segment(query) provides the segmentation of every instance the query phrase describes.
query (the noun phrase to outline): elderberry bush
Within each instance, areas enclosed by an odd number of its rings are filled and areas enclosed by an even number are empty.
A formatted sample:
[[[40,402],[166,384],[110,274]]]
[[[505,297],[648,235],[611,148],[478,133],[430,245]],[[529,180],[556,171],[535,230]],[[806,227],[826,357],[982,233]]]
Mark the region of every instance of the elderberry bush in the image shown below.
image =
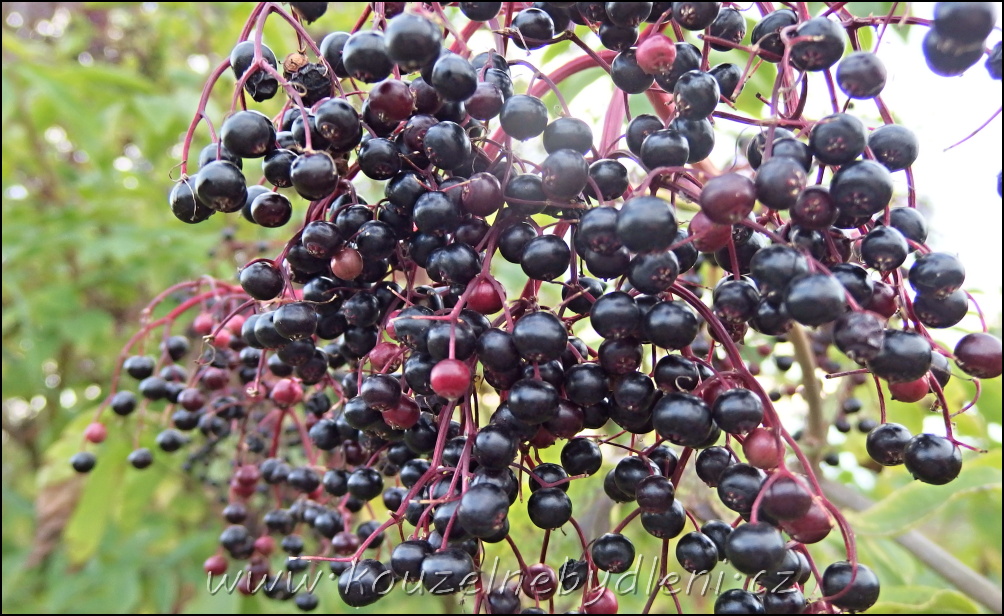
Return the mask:
[[[994,3],[939,3],[932,23],[912,16],[855,16],[852,2],[813,16],[804,2],[776,10],[708,2],[352,3],[363,11],[354,32],[321,32],[327,2],[258,3],[227,60],[213,71],[183,147],[181,178],[169,191],[169,209],[180,222],[194,224],[219,215],[286,233],[273,256],[251,259],[231,279],[185,282],[150,305],[171,304],[165,317],[147,320],[122,354],[110,393],[71,466],[83,474],[93,469],[116,416],[140,415],[142,429],[156,430],[156,450],[136,448],[128,460],[138,471],[182,454],[190,472],[223,473],[219,549],[204,561],[209,576],[242,571],[239,588],[314,611],[320,603],[313,593],[289,587],[282,573],[331,568],[346,606],[377,603],[399,581],[418,583],[430,594],[470,593],[475,613],[551,612],[560,587],[587,613],[616,613],[618,598],[598,574],[627,572],[641,555],[630,534],[651,534],[691,574],[727,566],[752,582],[714,598],[715,613],[793,613],[867,610],[880,596],[880,580],[857,555],[853,530],[819,484],[820,462],[833,461],[823,416],[784,423],[774,404],[786,397],[819,398],[818,374],[844,379],[832,428],[867,432],[867,452],[877,466],[902,466],[918,481],[941,486],[960,475],[967,446],[953,436],[952,417],[963,411],[943,394],[949,380],[1001,377],[1001,341],[985,331],[970,332],[949,350],[933,331],[958,325],[974,308],[959,258],[930,248],[911,168],[922,147],[881,100],[894,69],[859,43],[862,28],[926,27],[922,53],[935,76],[956,76],[985,59],[988,78],[1000,79],[1000,42],[990,53]],[[600,66],[611,98],[602,126],[570,116],[561,89],[566,78]],[[885,396],[943,414],[944,431],[918,434],[885,419]],[[568,485],[580,482],[620,508],[598,534],[578,522],[595,503],[574,501]],[[760,116],[744,117],[733,105],[756,70],[777,74]],[[522,576],[491,588],[482,568],[493,543],[515,554]],[[759,377],[768,358],[782,376],[796,360],[772,351],[776,342],[792,342],[803,374],[803,389]],[[730,124],[756,128],[732,167],[719,170],[709,158],[713,150],[737,148]],[[821,561],[812,548],[838,527],[847,554],[836,562]],[[529,539],[509,533],[513,513],[526,516],[544,539],[539,560]],[[545,547],[555,530],[578,538],[578,550],[561,563]],[[534,67],[541,48],[560,47],[570,58],[547,76]],[[205,103],[215,89],[229,90],[232,110],[211,119]],[[260,34],[268,19],[286,26],[289,39],[266,46]],[[879,409],[864,409],[855,389],[878,386]],[[814,118],[805,112],[808,99],[832,100],[832,113]],[[715,497],[716,507],[687,508],[695,487]],[[627,115],[633,99],[648,99],[656,114]],[[195,143],[202,120],[213,126],[211,143]],[[578,35],[595,31],[603,48],[591,49]],[[731,61],[710,66],[710,50],[727,53]],[[515,287],[501,272],[522,272]]]

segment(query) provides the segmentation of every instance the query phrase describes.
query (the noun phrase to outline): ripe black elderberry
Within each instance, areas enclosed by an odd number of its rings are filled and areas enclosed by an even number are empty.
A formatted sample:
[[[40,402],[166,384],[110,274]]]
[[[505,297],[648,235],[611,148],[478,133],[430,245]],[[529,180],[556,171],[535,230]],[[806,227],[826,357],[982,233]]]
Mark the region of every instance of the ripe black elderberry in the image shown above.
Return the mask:
[[[962,457],[958,446],[947,439],[936,435],[928,434],[919,434],[910,439],[903,450],[903,460],[908,471],[917,479],[926,483],[937,485],[942,485],[948,483],[957,477],[962,468]]]
[[[875,574],[867,567],[860,563],[853,565],[847,562],[837,562],[827,567],[823,574],[822,581],[822,591],[826,597],[836,597],[833,601],[834,605],[846,610],[856,612],[866,610],[876,602],[879,596],[879,581]]]
[[[522,608],[515,585],[480,588],[486,543],[508,545],[524,516],[540,530],[576,530],[589,557],[528,563],[519,590],[542,609],[559,589],[584,589],[582,610],[616,613],[617,597],[588,581],[598,570],[621,573],[637,562],[631,523],[658,539],[673,539],[682,569],[698,574],[725,560],[757,584],[718,596],[717,613],[785,613],[867,609],[878,599],[877,578],[853,556],[826,569],[810,608],[802,588],[821,567],[807,547],[847,524],[815,488],[810,465],[797,474],[790,465],[807,437],[785,433],[786,416],[770,406],[788,396],[812,398],[789,373],[797,358],[773,344],[793,342],[799,364],[844,377],[837,391],[835,428],[864,432],[872,469],[901,464],[922,483],[946,484],[962,471],[959,443],[935,434],[912,434],[900,424],[879,424],[860,390],[875,377],[896,401],[940,400],[952,367],[983,380],[1001,375],[1001,342],[989,333],[968,334],[950,355],[931,333],[958,324],[971,309],[960,260],[926,247],[929,229],[917,207],[889,207],[919,155],[918,137],[902,125],[866,126],[854,105],[820,119],[807,110],[804,71],[832,71],[831,85],[853,99],[884,97],[897,69],[866,50],[843,55],[852,27],[882,27],[887,18],[854,16],[854,5],[811,19],[803,7],[764,10],[746,41],[747,10],[710,3],[369,3],[374,28],[330,33],[317,43],[322,58],[314,64],[302,26],[326,15],[327,3],[290,3],[295,31],[278,79],[276,54],[255,39],[237,43],[228,63],[244,90],[230,93],[242,105],[216,123],[220,137],[200,150],[188,169],[167,198],[174,216],[189,224],[231,211],[262,228],[288,227],[285,245],[253,244],[227,230],[214,255],[247,255],[236,284],[199,280],[159,299],[191,307],[192,320],[165,309],[120,366],[135,387],[111,392],[106,404],[116,416],[166,412],[156,447],[169,454],[193,445],[184,464],[227,498],[220,549],[203,567],[219,576],[233,563],[277,600],[295,597],[280,573],[309,571],[309,561],[272,559],[328,553],[343,602],[357,608],[380,600],[395,579],[418,582],[435,595],[470,590],[494,614]],[[981,59],[995,18],[990,3],[939,4],[922,50],[936,74],[957,74]],[[614,95],[602,127],[570,116],[574,80],[605,63]],[[741,522],[713,520],[686,535],[692,471]],[[764,62],[776,63],[780,82],[762,117],[746,118],[738,95]],[[555,46],[551,59],[581,48],[570,25],[589,25],[606,50],[584,53],[543,75],[518,50]],[[602,482],[604,497],[625,504],[623,521],[595,531],[582,523],[578,495]],[[93,450],[110,432],[100,418],[85,429],[86,448],[70,461],[79,473],[95,468]],[[723,172],[704,164],[732,122],[761,128],[719,144],[719,159],[743,151]],[[707,33],[704,47],[676,41],[642,23]],[[277,94],[283,80],[286,105],[274,121],[253,106]],[[364,558],[401,531],[411,536],[392,547],[387,564]],[[154,462],[152,449],[138,448],[127,459],[138,470]],[[294,602],[303,611],[318,609],[318,596],[300,591]],[[843,465],[847,458],[828,446],[823,461]],[[373,517],[369,503],[378,496],[390,515]],[[651,99],[653,114],[634,115],[642,96]],[[999,43],[986,62],[999,79]],[[709,48],[734,56],[714,68]],[[257,508],[258,492],[277,502]]]

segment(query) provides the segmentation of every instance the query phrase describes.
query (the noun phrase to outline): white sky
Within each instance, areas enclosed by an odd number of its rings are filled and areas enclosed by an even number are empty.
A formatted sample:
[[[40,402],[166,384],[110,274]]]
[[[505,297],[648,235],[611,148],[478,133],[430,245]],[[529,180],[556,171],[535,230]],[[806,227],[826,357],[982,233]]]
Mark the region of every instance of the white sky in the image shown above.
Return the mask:
[[[1002,204],[996,190],[996,177],[1001,168],[1001,116],[996,118],[974,138],[947,152],[943,151],[983,124],[1001,105],[1002,84],[991,79],[981,61],[960,77],[945,78],[936,75],[928,69],[920,48],[926,27],[910,26],[908,42],[891,30],[885,35],[877,52],[889,71],[888,82],[882,96],[898,122],[914,130],[920,141],[920,157],[913,167],[919,198],[929,203],[931,235],[927,242],[933,249],[958,254],[967,268],[966,289],[975,294],[991,322],[1001,315],[1001,264]],[[594,131],[598,136],[610,94],[609,80],[598,80],[568,103],[574,115],[586,119],[595,118]],[[815,119],[832,113],[826,87],[819,73],[811,78],[806,116]],[[941,332],[936,336],[951,347],[963,333],[980,327],[974,314],[953,330]],[[858,100],[852,112],[872,127],[881,124],[875,104]],[[914,16],[932,18],[934,3],[912,3]],[[721,134],[713,159],[724,163],[731,156],[724,138]],[[906,196],[905,172],[894,173],[897,200]],[[1000,40],[1000,6],[998,2],[998,25],[987,46]],[[530,53],[529,60],[538,62],[542,51]],[[514,66],[514,74],[522,75],[525,69]]]
[[[932,204],[930,245],[935,249],[958,254],[967,269],[966,289],[980,292],[979,302],[991,320],[1001,312],[1001,262],[1002,204],[997,192],[996,176],[1001,169],[1001,116],[996,118],[976,136],[948,152],[943,150],[965,137],[988,119],[1002,104],[1002,82],[992,80],[981,62],[959,77],[947,78],[934,75],[927,67],[919,48],[925,28],[911,28],[911,37],[906,45],[899,36],[885,36],[878,53],[889,69],[890,77],[883,97],[900,122],[914,130],[920,138],[921,152],[914,169],[918,192]],[[932,17],[934,3],[913,3],[914,14],[923,17]],[[1000,40],[1000,2],[998,6],[997,31],[990,35],[990,44]],[[905,185],[904,173],[896,173],[897,187]]]

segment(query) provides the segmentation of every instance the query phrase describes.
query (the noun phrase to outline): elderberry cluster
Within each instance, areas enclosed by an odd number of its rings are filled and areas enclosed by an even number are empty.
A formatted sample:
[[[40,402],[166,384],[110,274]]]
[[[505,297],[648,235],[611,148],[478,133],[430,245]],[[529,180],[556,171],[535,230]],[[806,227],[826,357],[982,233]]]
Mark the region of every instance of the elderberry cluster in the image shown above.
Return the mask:
[[[901,23],[930,28],[922,50],[935,74],[956,75],[980,60],[995,17],[993,3],[940,3],[933,24],[904,16],[859,17],[846,2],[813,18],[808,7],[740,9],[713,2],[367,3],[358,30],[312,37],[305,26],[324,17],[327,2],[257,4],[228,60],[215,70],[184,146],[183,176],[168,195],[172,213],[186,224],[237,211],[248,224],[290,230],[276,257],[247,261],[234,281],[194,281],[173,289],[185,298],[164,317],[148,320],[124,352],[104,408],[158,431],[155,445],[164,453],[188,450],[186,467],[216,489],[226,526],[204,569],[213,576],[241,569],[240,589],[315,610],[317,596],[291,587],[283,576],[329,566],[347,606],[372,605],[402,579],[435,594],[474,592],[476,613],[545,613],[558,590],[579,591],[577,607],[587,613],[616,613],[617,596],[599,583],[598,572],[625,573],[639,556],[625,530],[636,521],[691,573],[708,573],[724,561],[754,582],[716,597],[715,613],[790,613],[867,610],[879,597],[879,579],[856,556],[853,533],[816,478],[826,442],[809,444],[803,426],[784,426],[773,403],[804,391],[792,385],[767,389],[757,377],[776,340],[799,344],[805,389],[816,386],[816,368],[836,374],[846,367],[827,356],[834,346],[853,364],[834,425],[845,433],[863,405],[852,390],[873,382],[903,402],[927,401],[946,417],[946,434],[913,434],[875,409],[858,426],[877,465],[902,465],[923,483],[944,484],[958,476],[963,460],[943,390],[956,368],[975,380],[1001,376],[1001,341],[984,331],[968,334],[949,352],[929,331],[955,326],[971,311],[964,266],[954,255],[927,248],[928,225],[916,207],[910,168],[921,152],[914,132],[894,122],[880,99],[888,73],[878,55],[860,48],[858,29]],[[601,130],[567,114],[560,81],[593,66],[604,68],[612,84],[611,112]],[[572,481],[589,482],[626,512],[598,537],[580,525],[568,489]],[[190,168],[187,155],[210,93],[229,70],[235,76],[234,106]],[[744,117],[731,107],[761,64],[776,67],[775,87],[761,117]],[[488,588],[480,574],[488,544],[509,545],[523,572],[517,583]],[[728,172],[708,162],[729,122],[759,127]],[[717,515],[700,521],[677,490],[688,465],[722,504]],[[267,18],[286,22],[305,46],[279,60],[260,35]],[[540,562],[525,559],[529,546],[510,534],[510,516],[522,511],[545,536]],[[546,539],[558,529],[579,536],[581,550],[556,568],[546,562]],[[552,44],[583,52],[548,76],[523,59]],[[848,559],[818,567],[809,549],[836,527],[843,533]],[[886,122],[876,128],[837,101],[873,101]],[[804,117],[806,96],[832,97],[832,115]],[[894,173],[910,177],[909,206],[893,207]],[[647,96],[657,113],[626,117],[628,95]],[[499,259],[520,267],[522,289],[505,288]],[[102,416],[85,431],[89,443],[103,442],[112,419]],[[807,73],[825,73],[830,93],[807,92]],[[141,447],[128,456],[137,470],[154,463],[153,451]],[[89,472],[97,457],[85,450],[71,460],[76,471]],[[273,118],[248,106],[278,98],[283,106]],[[710,49],[733,54],[734,62],[708,66]],[[1000,43],[986,62],[992,77],[1000,79]],[[586,26],[606,49],[592,49],[579,37]],[[557,116],[541,99],[552,91],[563,109]],[[793,357],[772,356],[781,375],[793,365]],[[470,40],[481,32],[496,44],[480,50]],[[540,160],[526,154],[529,140],[543,145]],[[542,461],[541,452],[554,446],[560,463]],[[139,351],[158,335],[157,353]],[[137,383],[120,388],[121,371]]]

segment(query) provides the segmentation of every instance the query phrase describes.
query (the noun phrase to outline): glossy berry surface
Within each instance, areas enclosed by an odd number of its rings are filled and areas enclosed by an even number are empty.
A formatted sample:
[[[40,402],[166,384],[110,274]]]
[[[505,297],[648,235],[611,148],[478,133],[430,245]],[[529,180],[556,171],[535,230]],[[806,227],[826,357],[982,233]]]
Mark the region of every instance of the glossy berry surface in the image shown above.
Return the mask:
[[[622,535],[613,533],[609,533],[602,536],[595,541],[591,550],[592,559],[600,569],[614,573],[620,573],[626,571],[634,561],[635,555],[635,549],[631,541]]]
[[[903,460],[908,471],[918,480],[935,485],[944,485],[957,477],[962,467],[962,455],[957,445],[942,437],[930,434],[919,434],[910,439],[903,451]]]
[[[880,46],[866,33],[917,32],[915,53],[938,75],[958,75],[986,56],[990,78],[1000,71],[994,8],[985,3],[938,4],[931,23],[901,7],[871,13],[850,2],[822,11],[803,3],[747,6],[723,3],[370,3],[341,7],[299,2],[259,5],[211,77],[178,147],[140,148],[181,155],[167,203],[179,229],[224,228],[211,252],[214,273],[167,289],[145,309],[120,313],[140,322],[88,416],[70,466],[99,486],[118,468],[152,483],[182,470],[191,498],[220,503],[190,511],[218,518],[219,544],[198,558],[209,575],[242,574],[237,590],[285,602],[304,611],[340,609],[284,577],[331,571],[343,604],[389,611],[403,607],[383,598],[398,581],[422,595],[458,595],[472,610],[490,613],[615,612],[645,605],[601,580],[664,560],[653,537],[689,574],[751,577],[702,599],[679,593],[681,611],[702,607],[721,613],[830,613],[868,609],[878,598],[875,542],[866,544],[819,474],[880,492],[911,482],[947,485],[987,442],[964,412],[989,417],[1001,370],[1001,344],[966,271],[969,262],[927,223],[928,185],[941,146],[900,123],[904,66],[888,33]],[[649,590],[648,613],[674,610],[668,579]],[[956,92],[933,79],[935,95],[914,97],[932,106]],[[968,137],[949,149],[959,157],[973,156]],[[494,579],[495,559],[515,577]],[[16,416],[21,397],[4,403]],[[965,79],[988,78],[981,66]]]
[[[880,586],[877,576],[866,566],[861,564],[853,565],[847,562],[838,562],[827,567],[822,576],[822,588],[825,596],[839,596],[832,602],[840,608],[850,611],[863,611],[872,606],[880,596]]]

